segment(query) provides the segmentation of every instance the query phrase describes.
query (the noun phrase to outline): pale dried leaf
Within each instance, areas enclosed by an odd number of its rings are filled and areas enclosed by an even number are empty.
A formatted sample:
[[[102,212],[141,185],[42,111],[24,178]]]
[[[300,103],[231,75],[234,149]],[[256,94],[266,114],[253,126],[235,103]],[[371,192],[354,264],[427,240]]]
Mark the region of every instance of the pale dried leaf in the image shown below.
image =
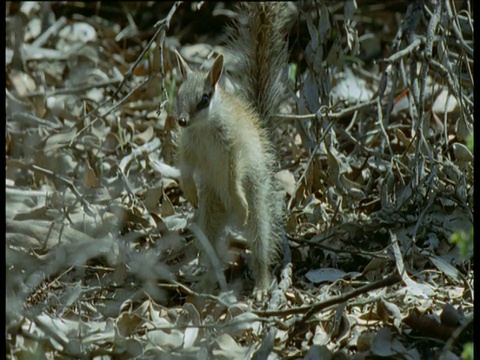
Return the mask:
[[[332,268],[324,268],[322,269],[314,269],[310,270],[305,274],[306,278],[312,282],[317,284],[325,282],[334,282],[347,276],[347,273],[338,269]]]

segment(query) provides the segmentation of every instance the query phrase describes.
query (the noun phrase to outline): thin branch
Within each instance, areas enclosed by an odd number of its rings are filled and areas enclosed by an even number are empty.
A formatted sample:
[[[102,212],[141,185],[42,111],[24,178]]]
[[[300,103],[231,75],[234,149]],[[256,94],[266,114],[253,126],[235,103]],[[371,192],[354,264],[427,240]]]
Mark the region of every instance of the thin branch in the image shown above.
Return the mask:
[[[390,56],[389,58],[385,59],[385,62],[390,63],[391,63],[395,62],[404,57],[411,54],[415,51],[416,51],[422,42],[422,39],[419,37],[410,44],[410,45],[403,49],[398,51]]]
[[[456,21],[456,18],[453,13],[449,0],[445,0],[446,7],[448,15],[448,19],[451,19],[451,22],[453,30],[457,38],[461,44],[468,54],[469,56],[473,56],[474,55],[473,50],[466,42],[463,38],[463,36],[460,30],[457,25]]]
[[[398,283],[402,280],[401,275],[395,274],[388,277],[367,285],[361,287],[340,295],[331,297],[327,300],[315,303],[308,306],[298,307],[285,310],[269,311],[251,311],[256,314],[267,317],[272,316],[280,316],[298,314],[306,314],[296,322],[298,324],[306,322],[311,316],[318,312],[331,306],[343,303],[351,299],[368,292],[393,285]],[[292,337],[293,333],[289,335]]]
[[[61,88],[50,91],[37,91],[30,93],[26,94],[25,97],[33,97],[43,95],[47,97],[58,95],[75,94],[84,92],[94,88],[101,88],[110,86],[115,84],[121,81],[120,79],[110,79],[101,82],[90,84],[74,87],[65,88]]]
[[[84,197],[80,192],[75,186],[71,180],[64,177],[58,174],[57,174],[50,170],[42,168],[36,165],[30,165],[33,170],[43,174],[54,178],[59,180],[65,184],[67,185],[74,194],[79,201],[84,205],[84,207],[88,209],[91,205],[86,201]]]
[[[364,109],[376,104],[376,100],[370,100],[370,101],[359,103],[351,107],[340,110],[342,111],[334,112],[331,111],[325,112],[324,106],[316,113],[300,115],[292,114],[277,114],[273,117],[283,120],[313,120],[319,117],[326,117],[336,119],[342,118],[354,113],[357,111]]]

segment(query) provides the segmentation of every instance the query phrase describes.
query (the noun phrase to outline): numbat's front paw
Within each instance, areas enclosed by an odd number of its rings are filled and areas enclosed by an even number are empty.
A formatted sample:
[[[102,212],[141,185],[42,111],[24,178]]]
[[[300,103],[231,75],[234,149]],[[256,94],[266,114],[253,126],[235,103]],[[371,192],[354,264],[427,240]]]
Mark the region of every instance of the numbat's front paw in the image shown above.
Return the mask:
[[[253,293],[254,296],[257,301],[260,302],[265,299],[268,293],[268,290],[264,288],[260,289],[260,288],[255,287]]]
[[[240,198],[241,201],[234,204],[235,209],[239,217],[242,224],[242,225],[246,225],[249,213],[248,204],[245,198]]]
[[[198,207],[198,200],[197,189],[195,184],[193,180],[183,181],[183,187],[182,185],[184,195],[187,200],[196,208]]]

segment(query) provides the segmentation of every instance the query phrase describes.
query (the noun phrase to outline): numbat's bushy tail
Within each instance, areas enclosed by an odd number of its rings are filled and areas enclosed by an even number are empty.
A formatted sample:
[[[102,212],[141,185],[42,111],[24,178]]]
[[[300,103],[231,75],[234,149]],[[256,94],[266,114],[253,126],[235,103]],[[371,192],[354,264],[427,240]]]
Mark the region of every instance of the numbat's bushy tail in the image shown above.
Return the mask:
[[[228,45],[234,54],[236,61],[237,70],[234,75],[236,80],[240,85],[240,91],[246,101],[252,105],[258,113],[262,124],[268,128],[272,125],[271,117],[278,112],[279,107],[286,94],[284,77],[288,58],[286,36],[286,28],[289,18],[288,4],[284,2],[253,2],[249,3],[240,3],[238,7],[239,20],[231,27]]]

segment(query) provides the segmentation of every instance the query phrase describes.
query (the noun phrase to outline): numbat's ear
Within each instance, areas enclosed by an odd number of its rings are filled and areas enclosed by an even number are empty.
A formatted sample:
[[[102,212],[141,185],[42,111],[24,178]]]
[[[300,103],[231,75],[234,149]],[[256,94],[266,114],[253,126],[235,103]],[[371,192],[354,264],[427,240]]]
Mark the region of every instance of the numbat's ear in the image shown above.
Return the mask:
[[[182,75],[184,79],[188,76],[189,73],[192,73],[192,70],[190,69],[188,65],[178,52],[179,51],[175,50],[175,54],[177,59],[179,68]]]
[[[210,81],[212,89],[213,88],[214,88],[223,72],[223,68],[224,58],[222,54],[220,54],[215,60],[209,72],[208,78]]]

